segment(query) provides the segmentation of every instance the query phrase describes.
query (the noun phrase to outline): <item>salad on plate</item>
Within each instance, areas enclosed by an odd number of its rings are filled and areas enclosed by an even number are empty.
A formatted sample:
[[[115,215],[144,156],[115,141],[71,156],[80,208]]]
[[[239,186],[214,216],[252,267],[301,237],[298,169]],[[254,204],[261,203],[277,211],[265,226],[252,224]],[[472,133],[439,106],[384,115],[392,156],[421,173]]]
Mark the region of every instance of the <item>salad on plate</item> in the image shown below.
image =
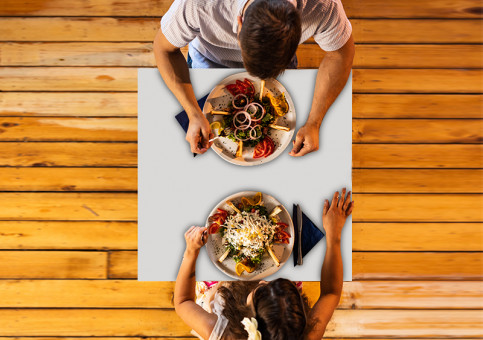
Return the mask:
[[[285,229],[289,226],[287,223],[282,222],[278,216],[282,210],[280,206],[276,206],[270,213],[264,205],[262,193],[258,192],[252,198],[242,197],[238,203],[234,203],[230,201],[225,202],[231,209],[225,210],[220,208],[212,215],[208,219],[209,224],[208,231],[209,235],[218,234],[222,237],[221,243],[225,251],[218,259],[220,263],[224,261],[228,258],[233,258],[236,264],[235,271],[238,276],[241,276],[243,272],[252,273],[261,262],[264,254],[268,253],[277,267],[281,264],[273,251],[272,246],[277,243],[288,244],[291,236]]]
[[[276,149],[274,141],[270,136],[270,129],[289,132],[290,128],[277,124],[277,120],[281,117],[285,116],[289,110],[289,106],[287,101],[283,92],[277,96],[273,96],[270,91],[264,91],[265,87],[265,81],[261,81],[260,93],[256,93],[255,86],[251,80],[245,78],[242,80],[238,79],[233,83],[225,85],[225,89],[230,93],[231,99],[226,108],[219,110],[212,110],[210,114],[223,116],[221,120],[216,120],[211,123],[212,129],[217,133],[218,137],[225,137],[238,144],[238,146],[235,156],[242,158],[244,149],[253,147],[253,159],[265,158],[271,155]]]

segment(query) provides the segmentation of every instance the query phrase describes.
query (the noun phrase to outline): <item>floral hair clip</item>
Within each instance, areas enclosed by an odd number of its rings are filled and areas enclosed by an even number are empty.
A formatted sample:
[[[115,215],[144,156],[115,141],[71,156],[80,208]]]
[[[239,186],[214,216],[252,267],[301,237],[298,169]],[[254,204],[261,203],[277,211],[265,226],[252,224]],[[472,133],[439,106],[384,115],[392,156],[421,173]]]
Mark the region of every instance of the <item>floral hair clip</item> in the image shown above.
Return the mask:
[[[258,332],[258,323],[256,319],[252,317],[251,319],[250,319],[246,317],[240,322],[244,325],[244,329],[248,332],[248,336],[247,340],[260,340],[263,338],[259,330]]]

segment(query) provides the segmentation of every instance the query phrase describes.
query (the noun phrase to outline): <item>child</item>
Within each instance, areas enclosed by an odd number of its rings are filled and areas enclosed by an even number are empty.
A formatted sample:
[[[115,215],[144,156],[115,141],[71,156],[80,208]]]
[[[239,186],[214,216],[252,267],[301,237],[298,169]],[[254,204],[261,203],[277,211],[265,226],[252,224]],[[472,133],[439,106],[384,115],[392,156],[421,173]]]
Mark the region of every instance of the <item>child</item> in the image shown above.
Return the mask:
[[[323,223],[326,234],[327,249],[321,272],[320,295],[317,301],[311,309],[308,307],[307,300],[294,283],[285,279],[278,279],[271,282],[222,282],[205,287],[204,296],[198,300],[202,307],[195,302],[195,265],[200,249],[206,242],[205,227],[191,227],[185,234],[186,248],[176,281],[174,296],[175,311],[194,331],[200,338],[212,340],[219,339],[247,339],[251,340],[284,339],[321,339],[328,323],[340,299],[343,280],[342,260],[340,246],[341,232],[347,218],[351,213],[354,205],[350,192],[346,195],[345,187],[339,199],[339,192],[334,193],[332,202],[325,200],[323,210]]]

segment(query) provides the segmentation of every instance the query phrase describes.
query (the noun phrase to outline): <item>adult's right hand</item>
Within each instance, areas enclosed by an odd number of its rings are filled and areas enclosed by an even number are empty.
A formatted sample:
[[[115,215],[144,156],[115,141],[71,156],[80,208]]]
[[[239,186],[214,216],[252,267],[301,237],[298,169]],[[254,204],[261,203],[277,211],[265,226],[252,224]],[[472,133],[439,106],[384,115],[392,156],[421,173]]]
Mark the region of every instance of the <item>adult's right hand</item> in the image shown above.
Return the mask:
[[[214,137],[208,121],[202,113],[195,116],[190,117],[189,126],[186,136],[186,140],[190,143],[191,149],[193,153],[203,154],[210,148],[213,143],[208,141]]]
[[[186,243],[186,251],[191,253],[199,251],[201,247],[202,247],[206,244],[207,240],[207,228],[205,227],[192,226],[184,235]]]

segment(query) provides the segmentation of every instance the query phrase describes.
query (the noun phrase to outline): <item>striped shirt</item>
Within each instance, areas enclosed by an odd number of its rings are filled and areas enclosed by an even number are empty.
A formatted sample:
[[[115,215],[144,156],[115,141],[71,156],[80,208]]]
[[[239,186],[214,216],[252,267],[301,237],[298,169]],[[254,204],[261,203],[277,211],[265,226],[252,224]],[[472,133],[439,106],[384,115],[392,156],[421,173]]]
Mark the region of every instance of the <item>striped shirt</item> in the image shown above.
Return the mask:
[[[189,53],[193,61],[192,68],[226,67],[235,68],[243,68],[242,55],[237,39],[238,24],[237,17],[241,15],[244,7],[248,0],[175,0],[165,15],[161,18],[161,30],[169,42],[176,47],[183,47],[189,44]],[[300,44],[313,36],[315,40],[324,51],[333,51],[342,47],[350,37],[352,30],[351,24],[347,18],[340,0],[298,0],[298,8],[301,14],[302,34]]]

